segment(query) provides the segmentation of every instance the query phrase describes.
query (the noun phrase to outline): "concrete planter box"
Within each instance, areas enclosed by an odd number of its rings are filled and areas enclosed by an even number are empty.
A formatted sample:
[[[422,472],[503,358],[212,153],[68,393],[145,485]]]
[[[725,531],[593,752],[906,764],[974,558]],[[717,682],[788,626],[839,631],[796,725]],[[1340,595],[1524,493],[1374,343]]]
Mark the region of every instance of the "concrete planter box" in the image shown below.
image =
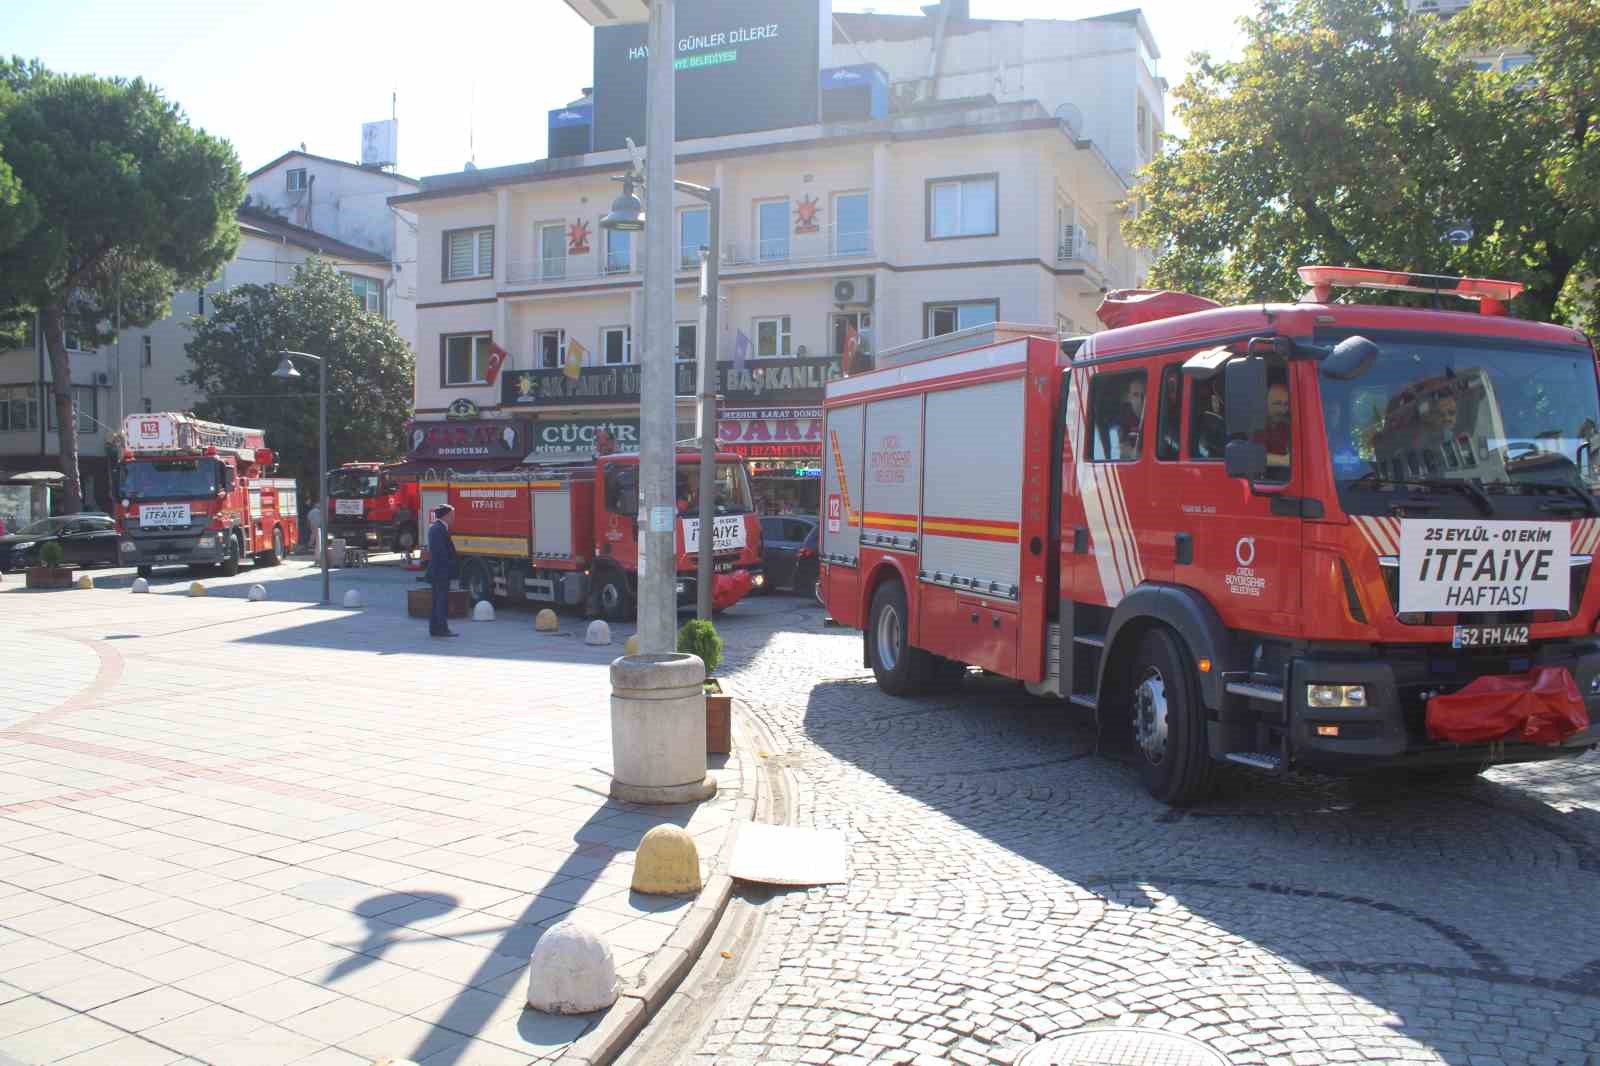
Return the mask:
[[[408,614],[412,617],[429,617],[432,609],[432,587],[422,587],[408,590],[407,599]],[[468,617],[468,595],[466,590],[451,590],[448,595],[447,617],[454,619]]]
[[[715,678],[706,678],[705,685],[707,736],[707,752],[713,754],[729,754],[731,750],[731,711],[732,695],[724,690],[720,681]]]
[[[73,571],[68,568],[60,568],[40,566],[26,569],[26,589],[63,589],[73,587]]]

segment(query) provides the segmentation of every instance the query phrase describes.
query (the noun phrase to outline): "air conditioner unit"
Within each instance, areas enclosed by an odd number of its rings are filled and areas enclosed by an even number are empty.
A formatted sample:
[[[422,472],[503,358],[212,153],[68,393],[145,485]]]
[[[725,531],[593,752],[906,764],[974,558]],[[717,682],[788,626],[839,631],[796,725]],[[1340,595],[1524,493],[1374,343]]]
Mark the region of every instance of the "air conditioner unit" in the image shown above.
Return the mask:
[[[109,373],[105,372],[95,372],[94,377],[94,383],[99,386],[108,386],[111,382]]]
[[[873,278],[867,275],[835,279],[832,283],[833,289],[833,303],[840,305],[870,305],[873,301]]]

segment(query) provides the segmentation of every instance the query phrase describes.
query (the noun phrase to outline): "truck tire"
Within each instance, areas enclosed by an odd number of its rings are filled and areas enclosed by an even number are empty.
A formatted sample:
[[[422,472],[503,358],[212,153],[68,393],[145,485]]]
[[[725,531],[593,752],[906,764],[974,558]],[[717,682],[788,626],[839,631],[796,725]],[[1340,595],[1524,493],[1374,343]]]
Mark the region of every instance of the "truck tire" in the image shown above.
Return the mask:
[[[467,591],[469,600],[473,603],[493,600],[493,580],[487,564],[478,559],[469,559],[460,566],[460,581],[463,588]]]
[[[416,545],[416,535],[413,529],[406,527],[401,527],[395,531],[391,543],[392,550],[399,553],[404,553],[413,550]]]
[[[883,582],[873,596],[867,638],[872,667],[879,687],[890,695],[899,696],[915,695],[927,690],[936,672],[938,658],[909,644],[909,616],[904,588],[897,579]]]
[[[595,612],[609,622],[626,621],[632,613],[632,597],[628,589],[625,575],[613,566],[596,575],[593,597]]]
[[[271,538],[271,548],[266,552],[255,557],[256,566],[277,566],[282,560],[285,554],[283,536],[280,527],[274,527]]]
[[[1173,807],[1184,807],[1209,797],[1214,783],[1214,767],[1207,743],[1205,711],[1194,674],[1181,647],[1169,630],[1153,627],[1141,637],[1125,680],[1136,757],[1149,793],[1157,799]]]
[[[220,576],[231,577],[238,575],[240,564],[240,547],[238,539],[231,531],[225,538],[226,546],[224,558],[219,567]]]

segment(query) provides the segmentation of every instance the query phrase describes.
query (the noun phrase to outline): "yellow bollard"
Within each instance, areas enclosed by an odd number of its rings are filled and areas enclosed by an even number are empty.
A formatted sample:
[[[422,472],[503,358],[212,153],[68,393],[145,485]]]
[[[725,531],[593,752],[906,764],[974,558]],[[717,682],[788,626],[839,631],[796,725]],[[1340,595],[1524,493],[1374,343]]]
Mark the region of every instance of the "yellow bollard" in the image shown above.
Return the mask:
[[[693,837],[677,825],[659,825],[646,832],[637,851],[631,887],[633,891],[649,894],[682,895],[698,893],[702,886],[698,849]]]
[[[639,637],[635,634],[626,639],[624,650],[625,655],[632,656],[639,654]]]
[[[535,624],[536,632],[557,632],[559,627],[558,617],[552,609],[547,608],[539,611],[536,617]]]
[[[191,583],[188,593],[190,597],[203,597],[207,596],[207,588],[201,583],[197,581]]]
[[[82,590],[89,590],[94,588],[93,579],[87,575],[83,575],[78,578],[77,587]]]

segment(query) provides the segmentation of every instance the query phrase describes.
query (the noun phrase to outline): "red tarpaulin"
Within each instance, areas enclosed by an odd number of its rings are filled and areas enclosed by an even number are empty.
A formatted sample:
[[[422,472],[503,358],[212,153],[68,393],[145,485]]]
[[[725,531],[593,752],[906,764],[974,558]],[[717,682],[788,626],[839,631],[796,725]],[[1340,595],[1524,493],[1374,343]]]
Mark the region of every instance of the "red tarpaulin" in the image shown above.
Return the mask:
[[[1588,727],[1590,720],[1573,675],[1565,668],[1545,666],[1521,675],[1480,677],[1454,694],[1435,696],[1426,703],[1426,727],[1430,738],[1457,743],[1480,743],[1499,740],[1547,745],[1555,744]]]
[[[735,571],[727,574],[717,574],[713,576],[712,599],[713,610],[724,610],[734,605],[752,590],[752,579],[748,571]]]
[[[1205,298],[1184,293],[1161,290],[1121,289],[1108,292],[1095,313],[1108,329],[1163,319],[1203,310],[1217,308],[1220,304]]]

